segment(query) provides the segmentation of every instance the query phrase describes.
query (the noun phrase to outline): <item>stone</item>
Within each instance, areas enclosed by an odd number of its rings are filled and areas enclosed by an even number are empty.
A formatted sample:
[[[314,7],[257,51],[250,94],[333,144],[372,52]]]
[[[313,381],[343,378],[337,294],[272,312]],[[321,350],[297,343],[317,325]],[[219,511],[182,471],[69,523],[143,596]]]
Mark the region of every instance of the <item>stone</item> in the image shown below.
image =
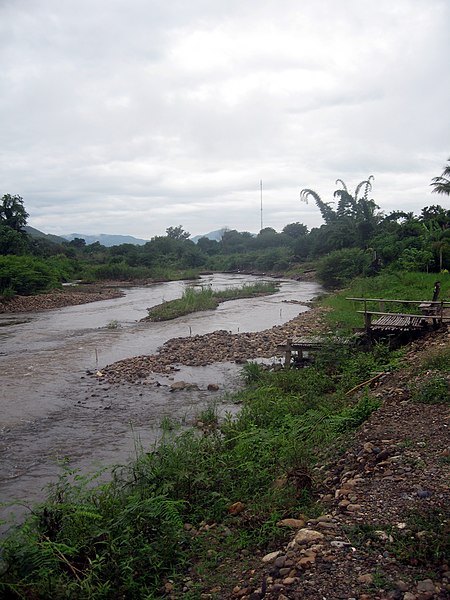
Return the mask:
[[[300,529],[304,527],[305,525],[305,521],[301,519],[287,518],[279,521],[277,524],[278,527],[286,527]]]
[[[207,390],[210,391],[218,391],[219,389],[219,385],[210,383],[209,385],[208,383]]]
[[[273,562],[276,558],[282,554],[283,553],[279,550],[270,553],[266,555],[261,559],[263,563],[268,563]]]
[[[350,547],[351,545],[350,543],[340,540],[333,540],[330,545],[337,548],[343,548]]]
[[[416,600],[416,595],[410,592],[406,592],[403,597],[403,600]]]
[[[361,509],[361,505],[357,504],[348,504],[346,507],[347,511],[350,512],[359,512]]]
[[[358,577],[358,582],[365,584],[372,584],[373,582],[373,575],[369,573],[365,573],[367,574],[363,574]]]
[[[178,381],[176,382],[175,382],[170,385],[170,389],[173,391],[184,390],[188,385],[186,382],[182,381]]]
[[[241,502],[237,502],[233,503],[228,509],[229,514],[233,515],[237,515],[241,513],[245,508],[245,504]]]
[[[435,587],[433,581],[430,579],[424,579],[426,580],[419,581],[417,585],[417,591],[420,593],[434,593],[435,591]]]
[[[274,562],[274,566],[280,569],[284,567],[286,561],[286,557],[285,555],[281,555],[277,557]]]
[[[301,528],[297,533],[294,540],[297,544],[301,544],[310,543],[323,539],[324,535],[320,532],[311,529],[305,528]]]
[[[289,586],[292,585],[297,582],[297,578],[295,577],[287,577],[282,581],[283,585]]]
[[[298,568],[306,569],[313,565],[315,563],[316,559],[316,558],[315,554],[311,554],[301,558],[297,563]]]
[[[395,582],[395,585],[398,590],[402,592],[407,592],[409,587],[409,585],[403,581],[401,580],[399,580]]]

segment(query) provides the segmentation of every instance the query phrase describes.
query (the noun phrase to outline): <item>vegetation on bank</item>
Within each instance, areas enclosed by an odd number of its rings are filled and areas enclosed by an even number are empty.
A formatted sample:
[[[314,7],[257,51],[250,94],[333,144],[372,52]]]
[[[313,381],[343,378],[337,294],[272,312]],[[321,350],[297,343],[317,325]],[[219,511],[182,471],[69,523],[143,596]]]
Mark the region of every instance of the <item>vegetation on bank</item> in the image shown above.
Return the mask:
[[[246,298],[275,293],[279,287],[276,282],[256,282],[258,283],[244,285],[240,287],[230,288],[224,290],[216,291],[209,287],[201,287],[200,289],[193,287],[187,287],[181,298],[164,302],[157,306],[148,309],[148,317],[144,320],[155,321],[163,321],[172,319],[195,312],[207,310],[214,310],[222,302],[235,299]]]
[[[15,294],[34,294],[72,278],[91,282],[109,280],[165,280],[196,277],[201,270],[220,271],[240,271],[300,275],[304,270],[315,268],[321,283],[330,288],[346,286],[354,277],[376,275],[383,271],[422,272],[440,272],[450,269],[450,210],[438,205],[424,207],[418,215],[395,210],[386,216],[370,196],[374,177],[369,177],[350,192],[343,180],[337,180],[332,202],[324,202],[315,190],[303,189],[300,196],[304,200],[312,199],[321,213],[323,224],[310,230],[300,222],[288,223],[279,233],[268,226],[256,234],[226,229],[220,241],[201,238],[195,245],[181,226],[167,228],[165,236],[156,236],[142,246],[123,244],[107,248],[98,243],[86,244],[85,240],[77,238],[69,242],[56,243],[47,238],[31,238],[24,231],[28,215],[21,197],[5,194],[0,200],[0,255],[3,259],[0,270],[10,274],[0,279],[0,296],[10,297]],[[433,179],[432,186],[437,193],[448,195],[448,166],[441,176]],[[43,278],[42,286],[35,285],[44,264],[52,271],[52,277]],[[26,258],[25,262],[14,260]]]
[[[363,316],[357,312],[363,308],[360,302],[351,302],[346,298],[373,298],[398,299],[423,301],[432,299],[435,280],[439,279],[441,286],[440,299],[446,299],[450,297],[450,274],[442,273],[437,277],[436,273],[410,272],[388,270],[375,277],[357,277],[345,289],[323,297],[321,303],[331,309],[325,317],[331,328],[337,333],[348,334],[355,328],[363,327]],[[391,305],[389,311],[413,312],[417,310],[417,305]],[[380,310],[377,302],[369,303],[367,305],[368,310]]]
[[[331,340],[311,365],[301,370],[268,370],[255,363],[248,363],[244,368],[245,389],[229,400],[242,404],[240,412],[219,421],[216,408],[210,405],[197,417],[203,424],[202,431],[178,429],[176,423],[163,423],[161,441],[153,449],[141,448],[132,464],[114,469],[107,484],[101,474],[87,475],[65,468],[59,481],[51,487],[46,502],[34,508],[25,524],[13,529],[0,546],[0,591],[3,598],[69,599],[157,598],[167,580],[180,592],[188,565],[194,567],[189,590],[183,592],[185,598],[193,600],[200,597],[202,585],[194,583],[196,578],[220,583],[221,572],[218,568],[242,551],[251,553],[286,534],[276,524],[280,519],[304,514],[314,516],[320,509],[314,500],[315,468],[345,445],[348,437],[379,405],[379,400],[363,387],[357,396],[353,390],[378,372],[397,369],[402,359],[402,351],[392,351],[381,343],[369,351],[360,351],[357,347],[337,345]],[[448,348],[436,350],[417,370],[430,376],[414,389],[414,402],[448,402],[448,386],[443,383],[448,371]],[[414,278],[419,296],[428,287],[429,277],[418,274],[399,276],[392,281],[388,292],[401,295],[412,289]],[[348,301],[345,317],[340,295],[326,297],[330,307],[336,300],[340,313],[339,319],[345,322],[355,310]],[[377,295],[371,279],[355,281],[352,293],[369,285],[370,295]],[[389,282],[384,279],[384,293]]]

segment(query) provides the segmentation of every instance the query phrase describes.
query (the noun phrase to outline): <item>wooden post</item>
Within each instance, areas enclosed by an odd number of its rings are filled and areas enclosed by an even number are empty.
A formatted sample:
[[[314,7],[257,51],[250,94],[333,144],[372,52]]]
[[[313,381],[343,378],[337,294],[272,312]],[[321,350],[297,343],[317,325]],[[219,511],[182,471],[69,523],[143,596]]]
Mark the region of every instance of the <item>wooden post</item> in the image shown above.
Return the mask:
[[[371,319],[372,315],[366,311],[364,315],[365,321],[365,329],[367,333],[370,331],[371,325]]]
[[[292,338],[287,338],[286,342],[285,351],[285,368],[290,368],[292,349]]]

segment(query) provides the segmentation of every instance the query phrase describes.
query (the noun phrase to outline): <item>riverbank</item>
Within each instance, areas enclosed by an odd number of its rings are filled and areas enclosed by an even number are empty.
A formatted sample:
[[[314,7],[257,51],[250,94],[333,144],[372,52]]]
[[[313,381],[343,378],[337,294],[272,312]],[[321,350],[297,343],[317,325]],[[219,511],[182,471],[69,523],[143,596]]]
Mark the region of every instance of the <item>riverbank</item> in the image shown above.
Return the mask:
[[[113,286],[110,284],[106,285],[85,285],[73,287],[67,287],[46,293],[30,296],[22,296],[18,295],[8,300],[0,300],[0,313],[8,313],[35,312],[73,306],[93,302],[112,299],[120,297],[124,295],[118,284]]]
[[[156,354],[136,356],[122,360],[107,366],[99,372],[98,376],[106,379],[111,383],[129,382],[134,383],[141,382],[153,372],[165,373],[176,369],[176,365],[197,366],[204,366],[219,362],[235,362],[242,363],[248,360],[259,358],[271,358],[277,356],[282,357],[282,352],[277,346],[284,343],[287,338],[329,333],[325,320],[325,316],[329,309],[325,307],[316,305],[296,317],[284,325],[274,327],[258,332],[249,332],[234,334],[225,330],[217,331],[208,334],[174,338],[167,341]]]
[[[396,372],[384,374],[375,385],[372,395],[383,403],[353,436],[344,452],[336,448],[336,457],[315,469],[314,479],[317,498],[317,512],[314,519],[301,514],[284,525],[293,531],[287,544],[271,543],[253,555],[239,557],[248,564],[242,568],[237,560],[227,560],[217,569],[223,573],[220,582],[213,576],[209,586],[202,585],[202,598],[216,599],[225,598],[247,600],[307,600],[347,598],[362,600],[443,600],[450,597],[450,533],[449,448],[450,438],[448,425],[450,392],[439,402],[436,391],[427,397],[423,392],[443,357],[447,360],[450,352],[450,329],[444,328],[411,344],[404,360],[404,367]],[[448,361],[442,375],[450,387]],[[231,575],[231,582],[223,584],[225,571]],[[183,594],[171,593],[171,599],[181,598]]]

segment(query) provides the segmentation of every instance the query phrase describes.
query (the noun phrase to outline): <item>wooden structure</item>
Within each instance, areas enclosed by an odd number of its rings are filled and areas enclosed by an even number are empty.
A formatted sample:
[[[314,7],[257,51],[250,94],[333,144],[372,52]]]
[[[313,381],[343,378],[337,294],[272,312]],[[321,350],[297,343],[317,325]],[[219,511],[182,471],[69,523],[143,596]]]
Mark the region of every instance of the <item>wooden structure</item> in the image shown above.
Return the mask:
[[[319,350],[324,345],[324,339],[318,336],[313,337],[306,337],[288,338],[284,344],[278,345],[278,349],[283,350],[285,354],[285,366],[289,366],[291,362],[293,354],[296,354],[298,362],[306,359],[305,353],[309,353],[310,351]]]
[[[310,359],[310,353],[317,351],[323,348],[328,344],[334,344],[343,345],[353,343],[361,334],[355,334],[349,338],[344,338],[324,336],[316,336],[304,337],[288,338],[284,344],[279,344],[277,349],[284,351],[284,363],[286,367],[290,366],[292,359],[297,365],[306,364]]]
[[[450,307],[450,302],[439,301],[435,300],[429,301],[419,301],[395,299],[367,298],[346,298],[349,300],[363,303],[363,310],[356,311],[364,315],[364,326],[366,333],[377,331],[393,332],[404,331],[420,331],[428,329],[430,326],[439,327],[446,322],[450,322],[450,317],[445,316],[445,309]],[[386,311],[386,305],[391,306],[394,310],[391,312]],[[378,303],[378,310],[370,308],[374,303]],[[404,311],[408,308],[414,309],[412,313]],[[403,307],[403,312],[397,308]]]

